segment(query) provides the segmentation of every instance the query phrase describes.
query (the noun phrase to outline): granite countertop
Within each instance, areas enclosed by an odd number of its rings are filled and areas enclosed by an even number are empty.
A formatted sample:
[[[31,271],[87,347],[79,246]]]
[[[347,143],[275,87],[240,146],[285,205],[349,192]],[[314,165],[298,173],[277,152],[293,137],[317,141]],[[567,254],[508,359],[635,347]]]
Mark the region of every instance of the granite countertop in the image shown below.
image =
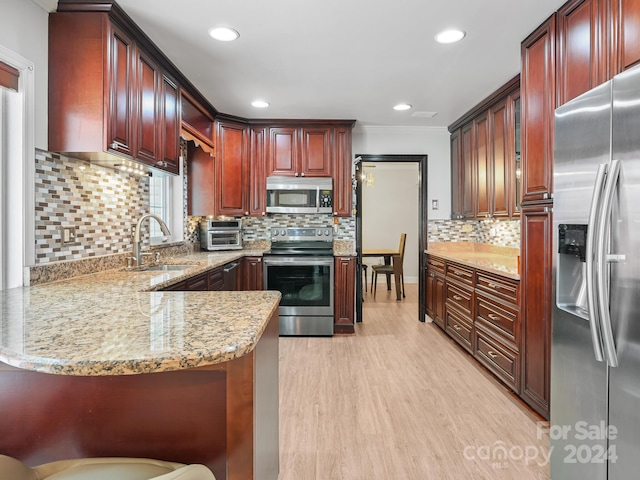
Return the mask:
[[[463,264],[478,269],[516,280],[520,280],[519,263],[520,248],[504,247],[471,242],[435,242],[429,244],[425,253]]]
[[[54,374],[89,376],[138,374],[176,370],[216,364],[240,357],[252,351],[262,334],[271,315],[278,309],[280,293],[275,291],[217,292],[175,292],[158,290],[169,285],[245,256],[262,255],[262,251],[243,250],[231,252],[201,252],[172,258],[169,263],[196,265],[186,270],[165,272],[110,270],[36,286],[11,289],[0,292],[2,303],[0,322],[0,361],[18,368]]]

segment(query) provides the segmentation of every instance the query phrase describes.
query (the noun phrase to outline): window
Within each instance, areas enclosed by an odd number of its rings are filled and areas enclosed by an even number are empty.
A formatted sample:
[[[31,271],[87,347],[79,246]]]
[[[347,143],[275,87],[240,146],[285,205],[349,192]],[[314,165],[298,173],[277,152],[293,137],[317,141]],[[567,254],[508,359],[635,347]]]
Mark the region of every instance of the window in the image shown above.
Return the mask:
[[[150,238],[151,244],[157,244],[169,242],[178,242],[183,240],[184,222],[183,215],[184,200],[183,187],[183,174],[176,176],[153,170],[153,174],[149,179],[149,212],[158,216],[164,221],[171,231],[171,237],[167,238],[163,234],[158,223],[154,221],[149,222],[150,226]]]
[[[168,175],[154,174],[149,178],[150,202],[150,213],[154,214],[162,219],[173,233],[171,217],[171,179]],[[166,240],[157,222],[151,220],[150,225],[150,233],[151,243],[161,243]]]

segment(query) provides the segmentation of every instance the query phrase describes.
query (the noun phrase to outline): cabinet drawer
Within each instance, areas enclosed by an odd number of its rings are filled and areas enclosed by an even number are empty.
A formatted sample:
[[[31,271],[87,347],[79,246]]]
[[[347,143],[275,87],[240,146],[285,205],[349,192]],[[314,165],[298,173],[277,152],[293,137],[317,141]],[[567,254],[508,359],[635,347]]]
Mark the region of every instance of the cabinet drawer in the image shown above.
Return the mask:
[[[477,270],[476,279],[476,288],[485,291],[485,292],[512,303],[515,305],[519,305],[519,288],[520,282],[497,276],[491,275]]]
[[[474,270],[471,268],[457,264],[451,263],[446,263],[446,275],[447,279],[451,279],[462,283],[473,287],[474,275]]]
[[[512,389],[518,392],[519,366],[519,355],[495,339],[486,334],[479,329],[476,329],[476,358]]]
[[[429,271],[439,273],[443,275],[445,274],[445,261],[441,259],[436,257],[428,256],[427,259],[428,269]]]
[[[224,282],[223,269],[220,267],[218,267],[208,272],[208,289],[211,291],[222,291],[224,288]]]
[[[207,277],[205,273],[204,275],[199,275],[195,277],[187,279],[186,282],[187,286],[187,290],[192,291],[207,291],[208,289]]]
[[[446,283],[446,301],[448,305],[453,306],[461,313],[468,318],[468,321],[472,321],[473,292],[449,283]]]
[[[498,333],[503,336],[518,346],[519,328],[519,314],[518,310],[506,304],[490,299],[479,294],[476,294],[476,318],[485,322]]]
[[[446,320],[445,324],[447,333],[473,355],[472,340],[473,342],[473,326],[466,321],[454,310],[446,308]]]

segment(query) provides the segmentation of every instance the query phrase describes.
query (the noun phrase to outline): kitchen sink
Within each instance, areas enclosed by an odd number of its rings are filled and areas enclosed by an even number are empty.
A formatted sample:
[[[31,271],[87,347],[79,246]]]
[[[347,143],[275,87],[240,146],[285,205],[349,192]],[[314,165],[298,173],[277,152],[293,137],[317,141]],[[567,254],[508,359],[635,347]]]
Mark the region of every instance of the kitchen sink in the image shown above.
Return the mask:
[[[134,267],[131,271],[139,272],[144,271],[154,272],[155,271],[165,272],[172,271],[179,271],[188,269],[193,267],[197,267],[199,265],[191,264],[161,264],[159,265],[153,265],[137,267]]]

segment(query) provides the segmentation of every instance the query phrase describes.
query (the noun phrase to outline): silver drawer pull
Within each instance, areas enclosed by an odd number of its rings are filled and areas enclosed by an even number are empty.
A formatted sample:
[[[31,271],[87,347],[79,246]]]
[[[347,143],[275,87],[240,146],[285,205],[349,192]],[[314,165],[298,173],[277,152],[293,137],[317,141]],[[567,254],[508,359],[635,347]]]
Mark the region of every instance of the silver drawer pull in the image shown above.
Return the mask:
[[[456,295],[454,295],[453,298],[454,300],[459,301],[463,300],[463,297]]]
[[[487,352],[487,355],[493,359],[497,358],[499,356],[491,350]]]
[[[501,287],[501,286],[495,283],[489,283],[488,286],[490,288],[500,289]]]
[[[459,271],[455,270],[454,269],[454,274],[457,276],[470,276],[470,275],[464,272]]]
[[[459,332],[461,329],[461,327],[460,326],[456,324],[456,325],[453,326],[455,330]]]
[[[494,320],[494,321],[499,319],[499,317],[497,315],[493,314],[489,314],[487,315],[489,319]]]

